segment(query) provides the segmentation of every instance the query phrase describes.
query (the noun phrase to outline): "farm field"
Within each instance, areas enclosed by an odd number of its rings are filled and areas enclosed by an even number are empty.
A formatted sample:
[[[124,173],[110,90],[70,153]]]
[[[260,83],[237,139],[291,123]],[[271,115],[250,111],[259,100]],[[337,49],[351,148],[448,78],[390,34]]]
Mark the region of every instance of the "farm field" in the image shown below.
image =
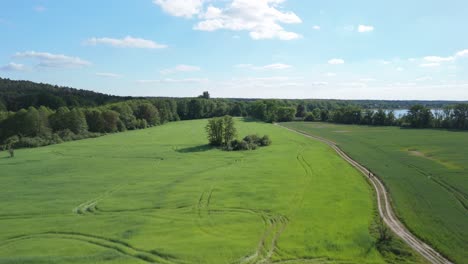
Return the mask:
[[[438,130],[425,130],[403,129],[392,127],[374,127],[330,124],[324,123],[292,122],[294,123],[283,123],[284,126],[332,140],[353,158],[373,171],[384,181],[391,196],[397,213],[406,225],[417,235],[428,242],[457,263],[465,263],[468,257],[468,133]]]
[[[0,207],[0,263],[264,263],[385,263],[385,259],[376,248],[371,228],[376,216],[372,190],[363,177],[326,145],[269,124],[241,121],[236,121],[240,136],[253,133],[268,134],[273,140],[273,146],[248,152],[226,152],[206,146],[204,128],[207,120],[176,122],[149,129],[110,135],[99,138],[72,142],[35,149],[18,150],[14,159],[6,158],[6,153],[2,151],[0,161]],[[399,263],[421,262],[420,257],[409,254],[406,259],[391,259]]]

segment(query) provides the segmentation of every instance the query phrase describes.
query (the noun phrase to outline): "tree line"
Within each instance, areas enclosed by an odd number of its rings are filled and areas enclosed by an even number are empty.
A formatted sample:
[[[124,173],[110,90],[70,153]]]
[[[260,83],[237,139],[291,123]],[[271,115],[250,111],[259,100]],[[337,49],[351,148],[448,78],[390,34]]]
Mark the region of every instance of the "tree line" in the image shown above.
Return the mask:
[[[319,121],[346,124],[363,125],[386,126],[395,126],[417,128],[440,128],[447,129],[468,130],[468,104],[460,103],[459,104],[447,105],[440,109],[433,110],[426,106],[418,104],[410,107],[407,113],[399,117],[395,116],[394,110],[376,109],[378,110],[363,109],[358,106],[352,105],[330,110],[324,109],[316,108],[309,112],[305,110],[307,109],[302,105],[297,106],[295,118],[306,121]]]
[[[296,120],[329,122],[347,124],[425,128],[468,129],[468,103],[447,104],[449,102],[433,102],[427,105],[417,104],[411,106],[407,115],[397,118],[393,112],[379,108],[375,110],[368,107],[396,104],[400,106],[412,102],[394,101],[357,101],[335,100],[243,99],[213,99],[207,91],[196,98],[137,98],[113,96],[82,90],[23,81],[13,81],[0,78],[0,145],[4,148],[8,145],[18,147],[34,147],[91,137],[96,137],[103,134],[145,128],[179,120],[188,120],[227,116],[248,117],[267,122],[287,122]],[[440,110],[434,112],[428,107],[441,104]]]
[[[63,106],[55,110],[45,106],[36,107],[32,106],[15,112],[0,112],[0,144],[3,148],[12,147],[35,147],[59,143],[67,141],[99,136],[103,134],[120,132],[128,130],[142,129],[163,124],[172,121],[208,118],[230,114],[238,116],[247,115],[235,102],[228,103],[223,100],[200,98],[191,99],[141,99],[112,103],[97,107],[79,107],[71,108]]]

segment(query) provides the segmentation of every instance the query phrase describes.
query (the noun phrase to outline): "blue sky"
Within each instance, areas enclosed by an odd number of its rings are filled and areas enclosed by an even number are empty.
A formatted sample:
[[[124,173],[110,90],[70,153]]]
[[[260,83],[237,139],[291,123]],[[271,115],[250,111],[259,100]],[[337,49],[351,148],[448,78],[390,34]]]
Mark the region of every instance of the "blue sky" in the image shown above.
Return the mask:
[[[196,96],[207,89],[215,97],[378,99],[435,99],[468,100],[468,2],[461,0],[367,1],[309,0],[104,0],[95,1],[20,0],[0,2],[0,77],[29,80],[69,86],[120,95],[151,96]]]

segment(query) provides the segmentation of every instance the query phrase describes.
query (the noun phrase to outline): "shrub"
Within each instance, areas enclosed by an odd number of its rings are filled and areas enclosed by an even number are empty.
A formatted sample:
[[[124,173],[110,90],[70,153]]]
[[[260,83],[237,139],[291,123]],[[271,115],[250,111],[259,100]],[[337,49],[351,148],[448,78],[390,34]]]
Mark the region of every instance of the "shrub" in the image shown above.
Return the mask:
[[[307,113],[307,114],[304,119],[304,121],[311,122],[316,121],[316,119],[313,113]]]
[[[72,131],[68,129],[64,129],[57,132],[58,136],[64,141],[71,141],[75,139],[75,135]]]
[[[270,138],[268,137],[270,136],[265,135],[261,138],[260,143],[259,145],[262,146],[267,146],[271,145],[272,142]]]
[[[255,150],[259,147],[267,146],[271,145],[271,141],[269,137],[266,135],[260,138],[258,135],[248,135],[242,140],[240,140],[236,139],[231,141],[224,149],[228,151],[240,151],[251,150]]]
[[[22,137],[16,145],[17,147],[22,148],[34,148],[49,145],[49,141],[43,138],[39,137]]]
[[[257,135],[250,135],[246,136],[243,140],[249,143],[250,144],[258,144],[260,141],[261,140],[259,136]]]

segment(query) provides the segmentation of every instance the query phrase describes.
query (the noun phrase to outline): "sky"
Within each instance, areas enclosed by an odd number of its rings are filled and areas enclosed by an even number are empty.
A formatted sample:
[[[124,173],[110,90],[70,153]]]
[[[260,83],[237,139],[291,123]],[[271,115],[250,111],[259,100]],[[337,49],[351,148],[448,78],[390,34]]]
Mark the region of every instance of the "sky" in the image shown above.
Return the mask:
[[[124,96],[164,96],[185,97],[196,96],[207,90],[214,97],[257,98],[383,99],[398,100],[468,100],[468,0],[396,0],[392,1],[374,0],[118,0],[92,0],[70,1],[48,0],[0,0],[0,77],[42,82]]]

